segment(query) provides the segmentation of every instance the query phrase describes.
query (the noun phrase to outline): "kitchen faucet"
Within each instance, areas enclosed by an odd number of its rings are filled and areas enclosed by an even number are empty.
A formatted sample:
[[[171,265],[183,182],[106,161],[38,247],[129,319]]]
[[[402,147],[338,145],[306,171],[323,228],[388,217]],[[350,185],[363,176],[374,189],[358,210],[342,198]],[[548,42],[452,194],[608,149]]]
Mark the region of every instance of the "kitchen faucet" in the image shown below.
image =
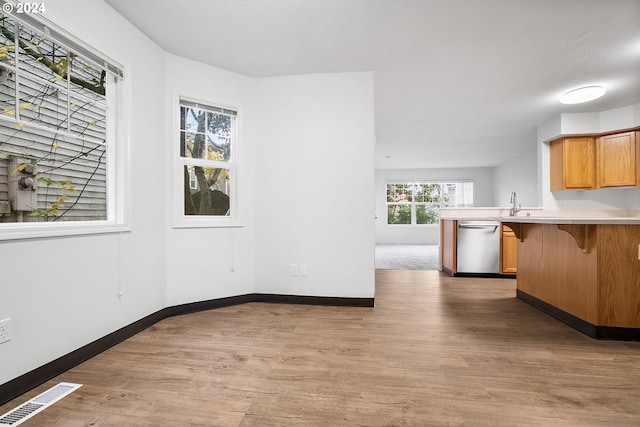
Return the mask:
[[[521,205],[516,205],[516,193],[517,192],[513,191],[511,192],[510,203],[513,205],[510,209],[510,216],[516,216],[517,214],[521,209]]]

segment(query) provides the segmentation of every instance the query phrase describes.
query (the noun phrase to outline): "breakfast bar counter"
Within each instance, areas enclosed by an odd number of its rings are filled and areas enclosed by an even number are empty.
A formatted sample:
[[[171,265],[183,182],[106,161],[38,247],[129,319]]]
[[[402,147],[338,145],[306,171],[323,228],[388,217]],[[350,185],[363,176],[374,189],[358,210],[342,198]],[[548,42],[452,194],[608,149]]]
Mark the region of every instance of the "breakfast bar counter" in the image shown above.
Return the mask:
[[[638,340],[640,335],[640,217],[603,217],[597,218],[535,217],[517,216],[495,218],[512,228],[517,238],[517,297],[594,338]]]

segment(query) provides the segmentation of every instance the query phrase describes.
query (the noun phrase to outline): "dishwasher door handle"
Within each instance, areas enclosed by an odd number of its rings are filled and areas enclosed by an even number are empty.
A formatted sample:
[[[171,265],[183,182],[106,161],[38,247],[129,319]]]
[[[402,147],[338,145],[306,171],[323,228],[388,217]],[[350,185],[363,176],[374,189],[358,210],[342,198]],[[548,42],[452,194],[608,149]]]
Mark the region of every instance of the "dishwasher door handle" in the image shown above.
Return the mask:
[[[491,223],[487,224],[487,223],[483,224],[465,223],[459,223],[457,228],[476,229],[486,229],[490,228],[494,229],[494,230],[498,228],[500,224],[498,223],[491,224]]]

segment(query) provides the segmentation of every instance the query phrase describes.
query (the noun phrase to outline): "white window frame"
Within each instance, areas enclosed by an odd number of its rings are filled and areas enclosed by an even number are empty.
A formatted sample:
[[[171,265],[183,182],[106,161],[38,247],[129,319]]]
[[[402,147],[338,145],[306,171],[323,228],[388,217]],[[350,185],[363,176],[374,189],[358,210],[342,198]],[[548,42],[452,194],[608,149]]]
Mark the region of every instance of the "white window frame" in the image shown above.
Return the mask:
[[[65,41],[74,46],[68,50],[76,50],[100,59],[111,68],[117,68],[121,73],[120,88],[113,92],[115,96],[107,98],[108,109],[117,113],[107,124],[106,146],[107,170],[106,186],[107,220],[39,222],[22,222],[0,223],[0,241],[68,236],[126,232],[131,230],[129,194],[126,184],[129,173],[128,154],[129,110],[128,99],[131,92],[129,72],[127,68],[103,53],[68,30],[39,14],[28,14],[18,15],[6,13],[20,23],[25,24],[38,31],[50,34],[60,45],[66,45]]]
[[[428,203],[415,201],[415,184],[439,184],[443,185],[448,184],[456,184],[471,183],[474,187],[473,191],[475,200],[475,185],[473,181],[474,180],[466,179],[430,180],[421,179],[419,180],[390,180],[385,183],[385,221],[386,226],[391,227],[438,227],[440,220],[438,216],[438,222],[434,224],[418,224],[416,208],[419,205],[428,205]],[[411,223],[405,224],[389,224],[389,211],[388,206],[391,204],[405,205],[410,206],[411,212]],[[387,197],[388,185],[412,185],[411,202],[405,202],[395,203],[387,201]],[[440,203],[438,208],[453,207],[453,206],[445,206],[444,203]],[[469,205],[460,206],[458,203],[455,207],[469,207],[473,206],[473,202]]]
[[[173,94],[172,110],[174,119],[173,130],[172,156],[173,160],[172,188],[173,198],[173,228],[207,228],[230,227],[242,227],[238,210],[238,194],[239,166],[237,161],[241,145],[241,129],[242,111],[241,107],[228,102],[212,99],[204,99],[181,91]],[[229,162],[206,162],[195,159],[186,159],[180,156],[180,105],[183,100],[191,103],[200,104],[206,108],[206,106],[236,111],[234,135],[231,144],[231,157]],[[229,170],[230,180],[230,215],[226,216],[220,215],[184,215],[184,165],[202,165],[225,168]]]

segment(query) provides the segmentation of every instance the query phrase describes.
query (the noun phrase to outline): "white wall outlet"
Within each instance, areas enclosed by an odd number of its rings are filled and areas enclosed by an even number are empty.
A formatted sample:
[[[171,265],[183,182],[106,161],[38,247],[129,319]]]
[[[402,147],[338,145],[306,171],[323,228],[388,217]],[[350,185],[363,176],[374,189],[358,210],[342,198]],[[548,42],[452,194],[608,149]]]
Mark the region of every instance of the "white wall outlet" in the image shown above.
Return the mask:
[[[11,340],[10,329],[10,318],[6,318],[8,319],[0,320],[0,344],[3,343],[7,342]]]
[[[298,276],[299,274],[299,268],[298,264],[291,264],[291,275],[294,276]]]
[[[300,276],[307,277],[308,275],[308,267],[306,264],[302,264],[299,266],[299,270]]]

